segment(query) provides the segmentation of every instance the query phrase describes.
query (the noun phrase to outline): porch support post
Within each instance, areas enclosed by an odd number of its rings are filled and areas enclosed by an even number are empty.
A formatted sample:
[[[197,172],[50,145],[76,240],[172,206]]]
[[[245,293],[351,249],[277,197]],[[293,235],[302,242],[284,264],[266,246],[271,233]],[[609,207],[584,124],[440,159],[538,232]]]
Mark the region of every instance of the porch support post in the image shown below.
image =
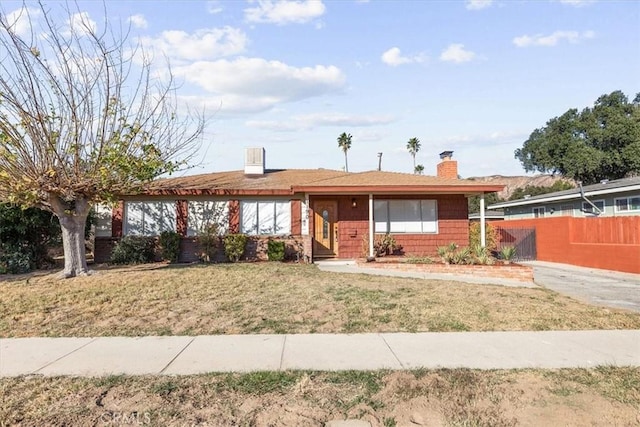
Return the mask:
[[[369,216],[368,214],[369,222],[369,257],[374,258],[374,214],[373,216],[374,210],[374,203],[373,194],[369,194]]]
[[[481,247],[485,248],[486,244],[486,232],[485,227],[486,229],[485,220],[485,197],[484,193],[480,193],[480,239]]]

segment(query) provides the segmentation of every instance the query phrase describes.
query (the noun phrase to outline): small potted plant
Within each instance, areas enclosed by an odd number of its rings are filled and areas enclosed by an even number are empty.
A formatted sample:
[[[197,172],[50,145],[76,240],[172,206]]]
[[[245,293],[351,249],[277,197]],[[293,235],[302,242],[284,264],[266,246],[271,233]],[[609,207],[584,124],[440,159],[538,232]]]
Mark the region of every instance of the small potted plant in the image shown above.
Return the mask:
[[[516,248],[513,246],[506,246],[500,249],[500,256],[503,261],[506,265],[510,264],[511,260],[515,257],[516,253]]]

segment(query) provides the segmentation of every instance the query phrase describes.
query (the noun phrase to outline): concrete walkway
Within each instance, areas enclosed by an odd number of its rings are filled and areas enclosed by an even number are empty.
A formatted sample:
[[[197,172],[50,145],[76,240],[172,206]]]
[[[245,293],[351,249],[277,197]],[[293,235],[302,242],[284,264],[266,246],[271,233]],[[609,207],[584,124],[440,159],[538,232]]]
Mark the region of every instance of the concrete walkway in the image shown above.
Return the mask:
[[[534,277],[537,284],[552,290],[592,304],[632,310],[640,313],[640,274],[627,273],[540,261],[529,261],[522,264],[533,266],[534,272]]]
[[[615,330],[609,331],[484,332],[472,333],[396,333],[337,335],[328,334],[191,336],[127,338],[119,337],[84,338],[30,338],[0,339],[0,376],[42,375],[99,376],[117,374],[140,375],[182,375],[212,372],[235,372],[285,370],[358,370],[436,368],[456,368],[461,367],[482,369],[593,367],[601,365],[614,366],[640,366],[640,330]]]

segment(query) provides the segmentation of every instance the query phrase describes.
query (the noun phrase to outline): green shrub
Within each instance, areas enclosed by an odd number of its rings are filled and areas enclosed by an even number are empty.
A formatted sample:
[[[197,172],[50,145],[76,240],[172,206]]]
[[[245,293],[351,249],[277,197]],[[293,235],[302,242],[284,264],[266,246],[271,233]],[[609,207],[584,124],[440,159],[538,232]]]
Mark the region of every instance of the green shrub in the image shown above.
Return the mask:
[[[485,246],[491,253],[497,249],[500,239],[500,235],[498,229],[489,223],[485,223]],[[475,222],[470,225],[469,234],[469,239],[470,247],[474,247],[481,244],[480,239],[481,236],[480,231],[480,222]]]
[[[377,256],[383,257],[391,253],[398,248],[395,238],[391,234],[386,234],[382,237],[378,236],[377,235],[374,241],[374,251]]]
[[[474,246],[472,250],[473,264],[488,265],[493,265],[495,262],[495,260],[491,254],[491,253],[487,247],[482,247],[479,243]]]
[[[0,258],[0,274],[21,274],[30,272],[34,267],[32,263],[30,255],[20,251],[15,250],[10,252],[5,252]]]
[[[268,241],[267,249],[268,261],[283,261],[285,257],[285,242],[273,240]]]
[[[211,224],[198,234],[196,238],[196,241],[200,249],[199,258],[202,262],[214,262],[219,249],[220,243],[219,226],[216,224]]]
[[[516,248],[513,246],[504,246],[500,251],[500,258],[506,261],[510,261],[515,257],[516,253]]]
[[[114,247],[111,253],[110,262],[114,264],[137,264],[154,262],[155,258],[155,238],[139,236],[124,236]]]
[[[473,250],[467,247],[460,248],[456,243],[450,243],[449,245],[437,248],[437,252],[441,259],[446,264],[468,265],[477,264],[488,264],[492,263],[487,249],[476,246]]]
[[[238,262],[241,258],[245,251],[246,246],[248,239],[246,235],[242,234],[228,234],[223,238],[225,254],[231,262]]]
[[[160,234],[159,239],[159,244],[161,251],[162,258],[171,262],[172,263],[176,263],[178,260],[180,252],[180,247],[181,235],[173,231],[165,231]]]

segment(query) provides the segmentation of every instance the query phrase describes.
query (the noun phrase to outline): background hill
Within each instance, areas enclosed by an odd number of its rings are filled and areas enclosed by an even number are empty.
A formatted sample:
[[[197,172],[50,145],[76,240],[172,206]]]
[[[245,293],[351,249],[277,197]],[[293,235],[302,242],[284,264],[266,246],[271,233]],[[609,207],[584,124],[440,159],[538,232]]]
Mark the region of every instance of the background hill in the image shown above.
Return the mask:
[[[494,184],[501,184],[506,186],[503,191],[497,193],[498,197],[507,201],[515,191],[520,188],[524,188],[528,186],[545,187],[550,187],[559,181],[564,181],[571,184],[572,186],[576,186],[576,183],[572,180],[561,177],[550,175],[520,176],[513,176],[491,175],[492,176],[478,177],[471,177],[467,179]]]

